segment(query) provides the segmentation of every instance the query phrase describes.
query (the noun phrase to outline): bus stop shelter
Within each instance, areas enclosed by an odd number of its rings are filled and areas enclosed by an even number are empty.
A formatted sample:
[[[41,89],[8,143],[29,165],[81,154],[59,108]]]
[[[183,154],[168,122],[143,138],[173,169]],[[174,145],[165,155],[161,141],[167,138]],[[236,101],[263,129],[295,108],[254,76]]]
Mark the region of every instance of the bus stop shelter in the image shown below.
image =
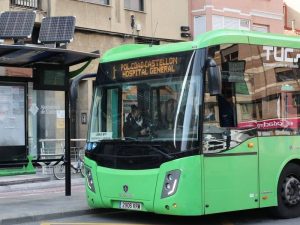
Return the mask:
[[[38,164],[42,162],[60,162],[62,158],[53,157],[41,158],[41,145],[39,139],[63,137],[65,154],[64,162],[66,163],[66,195],[71,195],[70,160],[70,115],[69,84],[71,76],[75,75],[80,72],[90,61],[99,57],[99,52],[88,53],[59,48],[46,47],[42,45],[17,45],[19,44],[8,45],[2,44],[0,47],[0,168],[0,174],[10,173],[18,168],[22,168],[28,171],[33,169],[32,164]],[[70,67],[84,63],[81,69],[74,72],[70,72]]]

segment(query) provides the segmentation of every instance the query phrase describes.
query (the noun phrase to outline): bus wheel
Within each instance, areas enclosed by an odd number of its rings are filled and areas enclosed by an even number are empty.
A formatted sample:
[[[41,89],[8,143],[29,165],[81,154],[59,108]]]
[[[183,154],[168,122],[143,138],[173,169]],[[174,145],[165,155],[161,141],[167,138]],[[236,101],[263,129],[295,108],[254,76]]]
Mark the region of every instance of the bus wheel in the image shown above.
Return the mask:
[[[280,176],[278,187],[277,195],[278,201],[278,205],[275,210],[278,217],[283,218],[292,218],[300,216],[300,166],[296,164],[290,163],[285,167]]]

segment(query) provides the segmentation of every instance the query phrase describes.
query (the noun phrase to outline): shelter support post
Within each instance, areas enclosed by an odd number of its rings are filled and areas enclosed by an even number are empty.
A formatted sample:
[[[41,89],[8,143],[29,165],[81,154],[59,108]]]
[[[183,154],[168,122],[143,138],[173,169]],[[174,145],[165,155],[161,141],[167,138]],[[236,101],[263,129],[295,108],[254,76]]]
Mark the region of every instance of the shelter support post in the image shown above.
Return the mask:
[[[65,179],[65,196],[71,196],[71,160],[70,153],[71,155],[70,148],[70,123],[69,96],[69,90],[68,87],[65,93],[65,174],[66,172]]]

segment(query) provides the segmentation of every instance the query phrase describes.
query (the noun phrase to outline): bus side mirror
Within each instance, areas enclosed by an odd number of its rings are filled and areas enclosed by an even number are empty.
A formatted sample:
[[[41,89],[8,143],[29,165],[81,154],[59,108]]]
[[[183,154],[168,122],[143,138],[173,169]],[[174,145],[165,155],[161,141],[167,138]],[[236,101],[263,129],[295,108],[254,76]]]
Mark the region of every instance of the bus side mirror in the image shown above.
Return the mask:
[[[214,59],[210,58],[207,60],[207,64],[208,80],[208,84],[209,92],[211,96],[220,95],[222,92],[222,79],[220,69],[217,65]]]

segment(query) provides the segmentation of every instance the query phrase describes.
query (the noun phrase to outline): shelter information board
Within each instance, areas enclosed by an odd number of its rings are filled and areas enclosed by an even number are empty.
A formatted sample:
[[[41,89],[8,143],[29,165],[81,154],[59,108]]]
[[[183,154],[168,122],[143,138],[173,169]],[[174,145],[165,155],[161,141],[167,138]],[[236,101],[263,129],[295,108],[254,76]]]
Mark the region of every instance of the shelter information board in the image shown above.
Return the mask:
[[[25,90],[24,86],[2,85],[0,83],[0,146],[24,146],[25,144],[25,101]]]

